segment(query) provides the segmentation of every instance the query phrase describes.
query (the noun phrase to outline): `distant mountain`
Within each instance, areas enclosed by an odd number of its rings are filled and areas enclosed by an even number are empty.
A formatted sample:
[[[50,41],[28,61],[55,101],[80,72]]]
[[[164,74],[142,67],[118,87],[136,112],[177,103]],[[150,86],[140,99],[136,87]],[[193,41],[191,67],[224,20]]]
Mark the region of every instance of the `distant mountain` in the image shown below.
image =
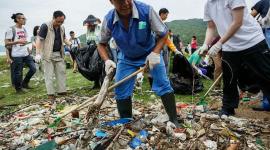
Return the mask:
[[[5,52],[5,46],[0,45],[0,52]]]
[[[171,29],[173,34],[179,34],[183,44],[186,46],[188,41],[190,44],[192,36],[195,35],[197,39],[197,45],[202,45],[204,41],[206,29],[207,29],[207,23],[202,20],[204,19],[191,19],[187,20],[175,20],[170,22],[166,22],[166,25],[167,23],[169,29]]]
[[[83,47],[85,47],[87,45],[86,40],[86,34],[82,34],[84,35],[80,35],[78,38],[80,39],[81,45]]]
[[[207,27],[207,23],[202,20],[204,19],[190,19],[188,20],[175,20],[170,22],[166,22],[167,26],[168,24],[169,29],[171,29],[174,34],[180,35],[180,37],[184,46],[186,46],[188,41],[190,44],[192,36],[195,35],[197,39],[197,45],[202,45],[204,41],[206,29]],[[82,47],[86,46],[86,35],[84,34],[78,37],[82,43]]]

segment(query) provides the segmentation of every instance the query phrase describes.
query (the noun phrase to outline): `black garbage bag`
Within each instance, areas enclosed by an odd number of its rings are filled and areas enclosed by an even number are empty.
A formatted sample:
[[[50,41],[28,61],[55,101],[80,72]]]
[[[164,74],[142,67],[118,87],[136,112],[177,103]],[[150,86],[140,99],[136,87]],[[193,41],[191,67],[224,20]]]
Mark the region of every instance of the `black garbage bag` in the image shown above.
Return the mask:
[[[254,73],[251,71],[250,70],[245,63],[243,63],[240,68],[239,70],[238,79],[238,85],[239,87],[243,92],[248,91],[250,93],[258,93],[260,90],[260,88],[255,79]]]
[[[170,78],[170,82],[171,86],[174,90],[174,93],[181,94],[192,94],[193,86],[193,80],[194,82],[194,93],[198,92],[203,90],[203,84],[200,80],[199,75],[195,69],[188,61],[184,56],[180,55],[175,55],[174,59],[173,60],[173,66],[172,73],[173,73]]]
[[[97,48],[97,46],[94,40],[92,40],[87,42],[88,46],[80,49],[78,47],[74,47],[70,50],[70,54],[71,54],[73,60],[76,60],[78,67],[78,71],[87,79],[91,81],[97,80],[98,79],[102,82],[106,75],[105,68],[105,64],[104,62],[99,55]],[[112,55],[109,48],[108,51],[109,56],[110,60],[112,57]]]

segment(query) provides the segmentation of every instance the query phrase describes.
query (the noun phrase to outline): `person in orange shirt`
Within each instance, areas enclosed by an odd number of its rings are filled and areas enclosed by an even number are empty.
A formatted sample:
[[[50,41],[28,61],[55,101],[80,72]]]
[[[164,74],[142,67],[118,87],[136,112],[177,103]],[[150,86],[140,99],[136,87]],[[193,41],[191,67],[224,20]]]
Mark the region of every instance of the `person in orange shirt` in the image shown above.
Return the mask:
[[[176,47],[173,43],[170,38],[170,36],[168,36],[168,37],[164,46],[163,45],[162,53],[165,65],[167,75],[169,75],[170,59],[170,53],[169,49],[173,51],[177,56],[177,54],[181,54],[181,55],[183,54],[179,51],[178,51]],[[169,12],[166,8],[162,8],[161,10],[160,8],[159,14],[160,18],[163,22],[167,19]],[[165,25],[167,26],[166,23]]]

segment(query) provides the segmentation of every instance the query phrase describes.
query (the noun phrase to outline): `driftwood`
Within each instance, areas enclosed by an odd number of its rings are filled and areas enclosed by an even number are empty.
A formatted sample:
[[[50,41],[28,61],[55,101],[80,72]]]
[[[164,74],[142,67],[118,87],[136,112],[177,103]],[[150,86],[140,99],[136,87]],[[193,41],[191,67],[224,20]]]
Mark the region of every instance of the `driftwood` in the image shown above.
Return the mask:
[[[88,120],[87,127],[88,125],[88,129],[87,131],[81,139],[80,143],[80,147],[81,149],[85,149],[88,145],[88,142],[92,139],[93,133],[92,135],[92,130],[98,125],[99,121],[99,112],[101,105],[102,105],[109,90],[111,90],[117,86],[141,72],[147,69],[144,67],[142,68],[128,76],[122,80],[110,87],[109,86],[111,80],[114,74],[114,69],[110,69],[109,72],[109,73],[105,78],[102,86],[97,99],[96,100],[93,105],[90,106],[87,113],[86,118]],[[75,110],[71,110],[71,112],[73,111]],[[86,105],[85,103],[84,105]]]
[[[98,125],[99,121],[99,110],[102,104],[105,99],[106,93],[107,95],[109,85],[112,78],[114,74],[114,70],[112,67],[109,71],[109,73],[105,78],[102,86],[97,99],[96,100],[93,105],[90,106],[87,113],[86,118],[88,120],[88,124],[87,125],[88,129],[87,131],[81,139],[80,148],[82,149],[87,148],[88,144],[88,141],[90,141],[93,135],[92,130]]]

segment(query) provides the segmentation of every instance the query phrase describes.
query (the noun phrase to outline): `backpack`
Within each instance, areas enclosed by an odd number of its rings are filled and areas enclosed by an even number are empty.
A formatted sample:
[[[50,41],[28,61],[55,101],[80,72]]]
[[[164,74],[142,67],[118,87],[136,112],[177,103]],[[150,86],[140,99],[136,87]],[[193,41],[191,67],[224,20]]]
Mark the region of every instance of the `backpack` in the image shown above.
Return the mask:
[[[76,41],[77,45],[79,45],[78,40],[77,38],[74,38],[74,44]],[[72,41],[71,37],[69,41],[69,42],[73,44]]]
[[[14,26],[9,27],[12,29],[13,36],[11,40],[11,42],[13,42],[15,38],[16,34],[16,30]],[[6,46],[5,46],[9,51],[10,56],[11,56],[12,46],[14,45],[8,45]],[[23,28],[25,33],[27,33],[25,28]],[[7,31],[5,34],[6,37],[7,33]]]

